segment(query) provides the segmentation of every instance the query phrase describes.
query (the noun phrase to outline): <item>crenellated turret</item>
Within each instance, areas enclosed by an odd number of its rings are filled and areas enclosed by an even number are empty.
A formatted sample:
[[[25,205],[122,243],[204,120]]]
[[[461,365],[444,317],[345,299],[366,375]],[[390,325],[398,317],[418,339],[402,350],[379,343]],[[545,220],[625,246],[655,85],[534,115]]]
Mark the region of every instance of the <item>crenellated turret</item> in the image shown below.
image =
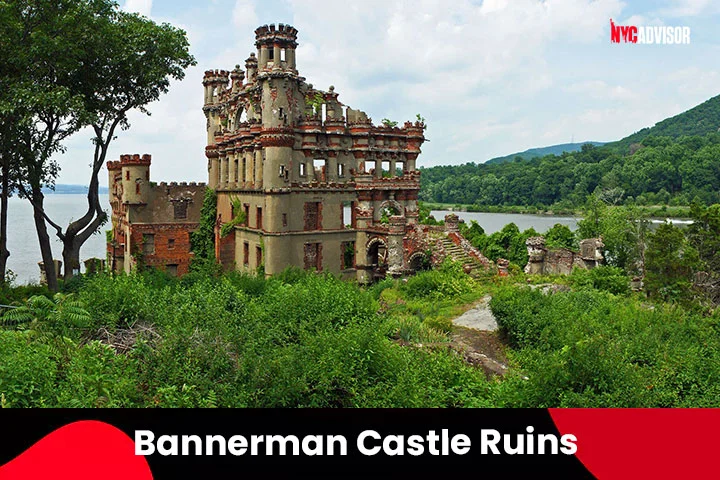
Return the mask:
[[[245,74],[241,68],[240,65],[236,65],[235,69],[231,72],[230,77],[232,84],[232,92],[236,93],[242,90],[244,85],[243,86],[244,77],[245,79]]]
[[[289,25],[285,25],[281,23],[276,28],[274,24],[262,26],[255,30],[256,38],[256,47],[258,48],[259,68],[261,70],[271,69],[274,70],[289,70],[294,71],[296,67],[295,51],[297,47],[297,35],[298,31],[293,27]]]
[[[108,171],[112,169],[116,172],[119,165],[122,177],[122,203],[129,204],[142,204],[147,203],[147,198],[150,187],[150,173],[151,155],[146,154],[141,156],[137,154],[133,155],[121,155],[120,161],[112,164],[108,163]]]
[[[253,85],[256,81],[257,74],[258,68],[258,61],[255,53],[251,53],[249,57],[245,62],[245,67],[247,74],[247,81],[248,85]]]
[[[215,104],[222,91],[226,89],[229,82],[229,72],[222,70],[209,70],[205,72],[203,79],[204,93],[204,106]]]

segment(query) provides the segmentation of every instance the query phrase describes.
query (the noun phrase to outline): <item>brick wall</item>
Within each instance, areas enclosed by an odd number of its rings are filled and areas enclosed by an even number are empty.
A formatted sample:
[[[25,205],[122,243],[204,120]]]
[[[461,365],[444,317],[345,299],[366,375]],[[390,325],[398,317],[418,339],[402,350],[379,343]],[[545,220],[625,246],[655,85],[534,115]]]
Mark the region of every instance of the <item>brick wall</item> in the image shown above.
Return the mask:
[[[165,270],[168,265],[177,265],[177,275],[182,275],[188,272],[190,262],[193,257],[190,242],[190,233],[199,227],[197,223],[190,224],[155,224],[131,225],[131,254],[136,257],[139,252],[144,266]],[[144,235],[154,235],[154,253],[143,253]]]

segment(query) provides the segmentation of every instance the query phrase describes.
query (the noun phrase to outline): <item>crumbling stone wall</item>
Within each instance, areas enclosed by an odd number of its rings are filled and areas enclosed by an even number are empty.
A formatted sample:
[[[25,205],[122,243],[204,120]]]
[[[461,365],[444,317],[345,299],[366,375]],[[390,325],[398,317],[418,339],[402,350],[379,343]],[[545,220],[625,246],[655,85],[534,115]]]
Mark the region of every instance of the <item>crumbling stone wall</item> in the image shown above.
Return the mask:
[[[591,269],[603,263],[604,259],[602,252],[604,245],[600,238],[583,239],[580,243],[580,252],[575,252],[566,248],[550,249],[546,247],[545,238],[541,236],[527,238],[526,245],[529,259],[524,272],[530,274],[558,274],[567,275],[571,273],[574,267],[586,269]]]

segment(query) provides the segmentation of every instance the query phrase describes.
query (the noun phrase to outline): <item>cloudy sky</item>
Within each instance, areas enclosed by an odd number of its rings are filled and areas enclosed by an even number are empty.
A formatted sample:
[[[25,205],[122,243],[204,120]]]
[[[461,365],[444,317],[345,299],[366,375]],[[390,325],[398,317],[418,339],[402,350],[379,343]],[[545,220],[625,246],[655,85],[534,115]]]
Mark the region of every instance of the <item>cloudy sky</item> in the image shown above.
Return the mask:
[[[185,81],[173,84],[170,93],[151,106],[152,116],[132,114],[130,130],[121,132],[109,151],[112,159],[124,153],[153,154],[152,178],[157,181],[206,181],[205,120],[202,111],[202,71],[213,68],[231,69],[254,51],[254,29],[263,23],[290,23],[299,30],[297,61],[299,72],[319,89],[334,85],[343,103],[365,111],[378,123],[383,117],[403,122],[419,113],[427,119],[426,143],[418,165],[456,164],[477,161],[536,147],[572,141],[612,141],[688,109],[720,92],[720,2],[697,0],[624,1],[614,0],[351,0],[120,0],[123,9],[140,13],[160,22],[169,22],[186,30],[198,65],[188,71]],[[610,43],[609,19],[617,24],[690,26],[692,30],[690,45],[635,45]],[[89,134],[80,133],[69,141],[58,183],[85,183],[92,154]]]

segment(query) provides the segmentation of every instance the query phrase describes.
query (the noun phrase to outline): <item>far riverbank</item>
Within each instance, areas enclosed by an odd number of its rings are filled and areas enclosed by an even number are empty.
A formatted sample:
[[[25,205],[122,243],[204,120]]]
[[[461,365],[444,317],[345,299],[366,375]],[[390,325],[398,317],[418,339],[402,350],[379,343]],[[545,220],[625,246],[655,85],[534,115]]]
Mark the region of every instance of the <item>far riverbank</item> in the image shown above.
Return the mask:
[[[584,216],[584,210],[579,208],[571,209],[566,209],[554,207],[540,208],[533,206],[475,205],[422,202],[424,206],[436,211],[472,212],[487,213],[537,215],[567,217],[580,217]],[[686,219],[690,217],[690,206],[682,206],[654,205],[652,206],[636,206],[637,208],[646,213],[649,217],[654,218],[662,219],[670,217],[680,219]]]

